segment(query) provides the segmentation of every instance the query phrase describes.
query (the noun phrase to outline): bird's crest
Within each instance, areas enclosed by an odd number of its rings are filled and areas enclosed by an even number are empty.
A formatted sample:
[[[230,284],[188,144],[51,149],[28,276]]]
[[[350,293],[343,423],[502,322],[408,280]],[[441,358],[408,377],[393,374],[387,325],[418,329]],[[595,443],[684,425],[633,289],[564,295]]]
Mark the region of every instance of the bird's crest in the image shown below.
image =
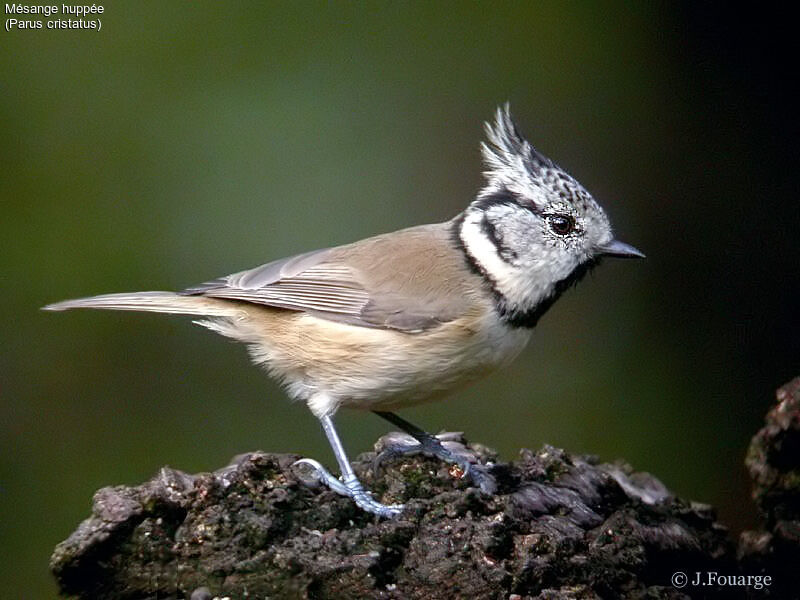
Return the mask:
[[[485,165],[484,176],[488,182],[479,194],[479,199],[508,191],[519,194],[538,204],[542,201],[542,194],[545,190],[549,193],[573,200],[577,197],[589,196],[580,184],[550,159],[538,151],[522,136],[511,115],[509,102],[496,109],[494,121],[484,123],[487,140],[481,143],[481,149]]]
[[[482,153],[486,168],[485,174],[488,179],[513,173],[520,175],[519,171],[536,177],[544,169],[556,168],[552,161],[537,151],[521,134],[510,112],[509,102],[497,108],[493,122],[486,122],[484,126],[487,138],[481,145]]]

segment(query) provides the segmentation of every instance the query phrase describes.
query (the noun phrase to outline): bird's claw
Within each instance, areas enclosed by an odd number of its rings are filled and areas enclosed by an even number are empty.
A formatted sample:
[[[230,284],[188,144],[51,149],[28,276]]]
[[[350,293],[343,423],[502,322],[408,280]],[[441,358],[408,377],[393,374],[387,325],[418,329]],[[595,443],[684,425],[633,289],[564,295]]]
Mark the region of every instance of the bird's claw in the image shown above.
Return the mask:
[[[391,432],[379,439],[375,445],[376,455],[373,461],[373,469],[376,474],[385,460],[401,456],[421,454],[437,458],[446,462],[457,466],[462,471],[461,478],[468,478],[485,493],[490,494],[494,493],[497,487],[494,477],[490,474],[488,466],[480,465],[474,453],[466,447],[462,432],[444,432],[440,434],[428,436],[420,440],[408,434],[399,432]]]
[[[335,477],[316,460],[305,458],[295,462],[292,466],[305,465],[311,468],[314,478],[338,494],[351,498],[357,506],[366,511],[384,518],[391,518],[400,514],[404,508],[403,504],[385,505],[374,500],[369,492],[365,490],[356,477],[343,481]]]
[[[321,463],[313,459],[308,458],[304,458],[294,462],[291,466],[305,465],[311,468],[311,473],[315,481],[324,485],[341,495],[348,495],[347,489],[341,481],[330,473]]]

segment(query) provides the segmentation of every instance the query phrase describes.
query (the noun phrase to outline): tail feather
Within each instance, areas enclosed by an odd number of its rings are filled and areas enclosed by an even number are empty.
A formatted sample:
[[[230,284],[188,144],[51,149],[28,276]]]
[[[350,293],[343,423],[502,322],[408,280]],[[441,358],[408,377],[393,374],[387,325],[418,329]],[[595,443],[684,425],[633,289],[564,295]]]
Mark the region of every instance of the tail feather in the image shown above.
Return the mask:
[[[63,301],[44,306],[41,310],[54,311],[62,311],[77,308],[92,308],[97,309],[139,311],[207,316],[232,317],[241,315],[241,309],[231,303],[221,300],[196,296],[183,296],[172,292],[152,291],[147,292],[117,293]]]

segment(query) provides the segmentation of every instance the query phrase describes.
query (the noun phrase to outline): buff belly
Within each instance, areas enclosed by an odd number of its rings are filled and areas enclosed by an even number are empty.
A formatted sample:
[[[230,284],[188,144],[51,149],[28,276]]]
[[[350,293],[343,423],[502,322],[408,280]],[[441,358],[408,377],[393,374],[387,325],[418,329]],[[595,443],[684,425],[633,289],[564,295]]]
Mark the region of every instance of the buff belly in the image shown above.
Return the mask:
[[[437,399],[486,375],[518,355],[530,337],[529,330],[508,327],[495,316],[493,311],[478,310],[430,330],[418,333],[405,333],[392,330],[361,327],[322,319],[309,314],[262,307],[247,307],[241,318],[216,320],[200,323],[220,333],[247,343],[254,361],[262,365],[275,377],[282,382],[293,399],[306,401],[316,414],[332,414],[341,406],[367,410],[390,410]]]

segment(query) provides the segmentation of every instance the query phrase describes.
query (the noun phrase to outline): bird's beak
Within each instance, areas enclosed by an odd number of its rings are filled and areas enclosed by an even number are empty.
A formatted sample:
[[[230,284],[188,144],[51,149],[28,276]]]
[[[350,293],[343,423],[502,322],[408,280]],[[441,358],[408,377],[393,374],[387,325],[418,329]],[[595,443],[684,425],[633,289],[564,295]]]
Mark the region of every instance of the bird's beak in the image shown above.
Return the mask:
[[[645,258],[645,255],[639,250],[632,246],[617,240],[613,240],[603,245],[599,246],[599,253],[602,255],[621,258]]]

